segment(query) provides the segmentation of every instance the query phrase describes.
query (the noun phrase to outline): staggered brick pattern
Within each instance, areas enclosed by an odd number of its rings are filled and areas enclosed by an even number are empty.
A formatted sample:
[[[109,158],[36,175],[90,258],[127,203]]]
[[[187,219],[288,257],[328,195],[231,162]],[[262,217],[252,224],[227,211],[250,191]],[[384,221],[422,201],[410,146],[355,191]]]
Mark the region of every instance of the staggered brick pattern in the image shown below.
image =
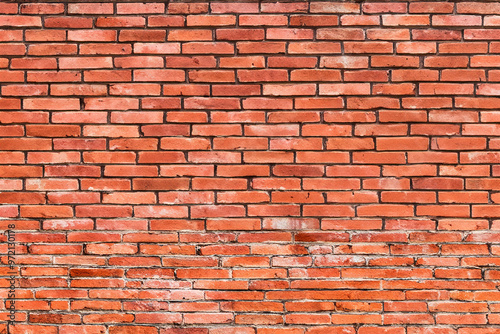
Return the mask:
[[[15,224],[19,286],[17,290],[17,324],[10,333],[65,334],[355,334],[500,334],[500,2],[196,2],[173,1],[141,3],[119,2],[0,3],[0,225]],[[8,276],[3,256],[1,298],[7,297]],[[6,321],[8,312],[2,305],[1,319]],[[3,234],[2,253],[8,249]]]

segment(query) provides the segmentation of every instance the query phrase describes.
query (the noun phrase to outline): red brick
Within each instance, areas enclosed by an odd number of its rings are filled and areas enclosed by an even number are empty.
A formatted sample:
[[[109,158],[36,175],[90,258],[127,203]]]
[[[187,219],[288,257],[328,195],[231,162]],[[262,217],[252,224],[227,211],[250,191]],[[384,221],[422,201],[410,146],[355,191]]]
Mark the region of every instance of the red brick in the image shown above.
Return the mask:
[[[134,14],[165,13],[165,5],[161,3],[144,4],[136,3],[118,3],[117,6],[117,14]]]
[[[495,29],[465,29],[464,32],[464,39],[467,40],[496,40],[498,39],[495,33]]]
[[[284,39],[288,40],[307,39],[312,39],[314,31],[310,29],[290,28],[268,28],[266,32],[266,38],[270,40],[280,40]]]
[[[316,38],[320,40],[364,40],[364,30],[357,28],[318,28],[316,34]]]
[[[288,76],[286,70],[279,70],[275,69],[271,70],[238,70],[237,75],[238,79],[242,82],[248,82],[269,81],[286,81]]]
[[[372,56],[371,61],[371,65],[375,67],[419,67],[419,58],[414,56]]]
[[[118,41],[122,42],[131,41],[149,42],[160,41],[164,41],[166,37],[166,32],[162,30],[125,30],[120,32],[118,39]]]
[[[412,36],[416,40],[461,40],[462,36],[461,32],[454,30],[423,29],[421,30],[414,30]]]
[[[342,15],[341,20],[340,18],[341,25],[346,26],[355,26],[359,25],[364,26],[362,25],[371,26],[375,26],[380,24],[380,17],[376,16],[366,15]]]
[[[68,33],[68,40],[71,41],[81,41],[79,42],[86,41],[115,41],[117,34],[115,31],[107,30],[69,30]]]
[[[129,17],[123,16],[125,17],[98,17],[96,20],[96,26],[99,27],[144,27],[146,20],[142,17]]]
[[[11,62],[11,68],[14,69],[57,69],[57,63],[55,58],[14,58]],[[9,48],[10,52],[17,52],[15,46],[13,50],[10,46]],[[24,54],[24,51],[21,52]]]
[[[435,42],[401,42],[396,44],[396,49],[397,53],[406,54],[424,54],[435,53],[437,48],[436,44],[438,44]],[[440,44],[440,46],[443,45],[447,45],[445,44]]]
[[[169,3],[167,11],[172,14],[195,14],[204,13],[208,12],[209,5],[206,3],[194,3],[190,4],[176,3]]]
[[[173,30],[169,32],[167,40],[170,41],[205,41],[212,40],[212,34],[210,30],[198,29],[200,30]]]
[[[50,41],[62,41],[66,40],[66,32],[62,30],[51,30],[49,31],[27,31],[25,35],[26,40],[29,41],[47,42]]]
[[[471,54],[479,53],[479,54],[483,53],[487,53],[487,45],[483,42],[467,42],[455,43],[449,42],[451,43],[445,43],[439,44],[439,49],[440,53],[453,53],[451,54],[460,53],[473,53]],[[472,56],[475,58],[480,56]]]
[[[247,2],[248,3],[214,3],[210,4],[212,13],[259,13],[259,5],[256,3]]]
[[[474,90],[474,86],[470,84],[441,83],[421,83],[419,86],[419,93],[423,95],[427,95],[450,94],[458,93],[466,95],[472,94]]]
[[[128,70],[89,70],[84,72],[84,80],[92,82],[105,82],[112,81],[117,82],[126,81],[130,80],[132,75],[132,71]]]
[[[279,26],[286,25],[288,20],[287,16],[283,15],[239,15],[239,25],[244,26]],[[239,2],[237,6],[240,6]]]
[[[76,17],[59,17],[55,16],[53,17],[46,17],[44,23],[45,23],[45,27],[50,28],[92,28],[92,18]]]
[[[285,53],[286,46],[286,42],[270,42],[264,41],[266,42],[236,42],[236,46],[238,53],[243,54],[271,53]]]
[[[453,4],[445,2],[425,3],[427,2],[416,2],[414,3],[410,3],[409,8],[409,12],[412,13],[452,13],[454,8]]]
[[[36,44],[28,46],[28,55],[34,56],[55,55],[75,55],[77,52],[77,44],[59,44],[53,43],[51,44]]]
[[[371,2],[373,3],[367,3],[363,4],[362,8],[363,12],[368,13],[405,13],[407,10],[407,4],[405,3],[394,3],[390,4],[378,3]]]
[[[3,27],[41,27],[42,25],[41,21],[41,17],[36,16],[20,15],[0,15],[0,26]],[[8,14],[16,14],[12,12]]]
[[[0,75],[4,83],[0,90],[0,198],[5,229],[11,221],[17,228],[19,272],[26,276],[20,284],[16,332],[78,333],[217,334],[223,333],[282,334],[346,333],[439,334],[492,333],[499,322],[496,291],[499,221],[500,153],[498,101],[500,76],[498,31],[500,8],[496,3],[464,2],[263,2],[205,2],[138,3],[122,1],[115,3],[0,3],[1,42]]]
[[[261,5],[261,12],[266,13],[287,13],[306,12],[308,6],[307,2],[297,2],[295,3],[265,3]]]
[[[293,26],[333,26],[338,24],[338,17],[333,15],[293,15],[290,19],[290,25]]]
[[[60,14],[64,12],[64,5],[62,4],[25,4],[21,5],[20,10],[22,14]]]
[[[112,4],[100,3],[91,4],[79,3],[73,3],[68,5],[68,13],[71,14],[112,14],[113,12],[113,8]]]
[[[310,9],[311,13],[343,13],[341,14],[348,13],[360,13],[360,5],[353,3],[339,3],[319,2],[315,2],[310,4]]]
[[[164,66],[164,61],[162,57],[154,56],[132,56],[128,57],[120,57],[115,59],[114,62],[115,67],[120,68],[134,68],[138,67],[155,68],[160,68]]]
[[[186,23],[188,27],[191,26],[222,26],[235,25],[236,21],[236,16],[232,15],[219,15],[215,16],[207,15],[188,15],[186,19]]]

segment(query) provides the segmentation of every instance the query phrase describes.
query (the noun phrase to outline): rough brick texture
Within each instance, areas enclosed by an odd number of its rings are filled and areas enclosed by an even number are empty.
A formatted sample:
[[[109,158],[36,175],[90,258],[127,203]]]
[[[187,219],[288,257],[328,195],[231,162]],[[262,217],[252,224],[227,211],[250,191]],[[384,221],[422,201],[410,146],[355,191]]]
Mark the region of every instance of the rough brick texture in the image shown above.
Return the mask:
[[[64,334],[324,334],[500,334],[500,5],[496,2],[402,2],[334,1],[252,2],[239,2],[11,2],[0,2],[0,227],[15,223],[18,279],[17,324],[9,329],[11,333]],[[3,257],[2,299],[6,297],[7,257]],[[2,253],[6,254],[6,235],[2,235]],[[4,303],[0,319],[8,319]]]

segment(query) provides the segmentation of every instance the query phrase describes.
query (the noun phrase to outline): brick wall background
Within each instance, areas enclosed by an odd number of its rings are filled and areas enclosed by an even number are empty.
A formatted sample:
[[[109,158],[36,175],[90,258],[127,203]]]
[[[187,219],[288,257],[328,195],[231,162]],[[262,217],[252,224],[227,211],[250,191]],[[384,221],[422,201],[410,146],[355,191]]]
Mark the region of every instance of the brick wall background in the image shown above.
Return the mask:
[[[500,334],[500,97],[500,2],[328,2],[306,1],[282,2],[67,2],[2,2],[0,6],[0,226],[16,225],[17,325],[9,327],[10,333],[63,334],[380,334]],[[1,297],[6,299],[9,283],[7,257],[3,256]],[[7,320],[8,312],[2,303],[1,320]],[[6,255],[7,241],[3,234],[1,250]]]

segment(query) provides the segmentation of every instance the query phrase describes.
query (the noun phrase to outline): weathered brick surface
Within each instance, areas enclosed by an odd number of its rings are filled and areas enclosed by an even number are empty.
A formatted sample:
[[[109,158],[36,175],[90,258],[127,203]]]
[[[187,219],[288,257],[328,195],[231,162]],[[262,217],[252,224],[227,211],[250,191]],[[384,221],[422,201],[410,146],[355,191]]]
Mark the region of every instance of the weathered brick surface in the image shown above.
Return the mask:
[[[10,333],[91,334],[319,334],[323,333],[366,334],[500,334],[500,3],[485,1],[401,1],[395,2],[345,1],[166,1],[138,3],[120,0],[116,2],[2,2],[0,10],[0,225],[16,224],[18,282],[17,322]],[[2,298],[6,298],[8,276],[6,266],[1,271]],[[2,234],[2,254],[6,254],[6,236]],[[4,303],[0,315],[1,320],[8,318]]]

